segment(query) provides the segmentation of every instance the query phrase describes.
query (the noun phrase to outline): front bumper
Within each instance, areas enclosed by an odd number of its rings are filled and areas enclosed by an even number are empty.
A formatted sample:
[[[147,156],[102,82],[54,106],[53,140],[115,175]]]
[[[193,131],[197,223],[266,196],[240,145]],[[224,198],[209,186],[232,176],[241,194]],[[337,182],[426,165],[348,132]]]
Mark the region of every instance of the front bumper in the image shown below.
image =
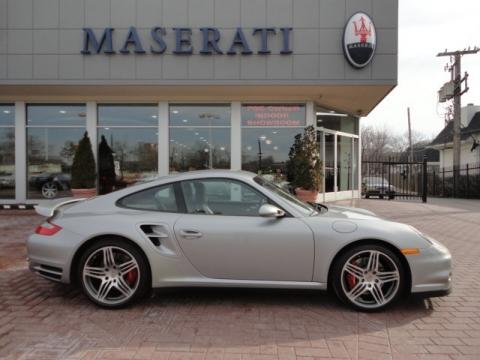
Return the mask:
[[[81,243],[78,235],[63,229],[60,232],[52,236],[45,236],[36,234],[32,234],[27,241],[27,254],[30,270],[47,279],[64,283],[70,283],[70,274],[71,262],[76,248],[75,244]]]
[[[412,286],[411,291],[414,295],[433,296],[444,296],[449,294],[452,289],[452,258],[448,249],[441,244],[435,241],[432,246],[421,250],[419,255],[410,255],[406,257],[411,269],[412,281]]]

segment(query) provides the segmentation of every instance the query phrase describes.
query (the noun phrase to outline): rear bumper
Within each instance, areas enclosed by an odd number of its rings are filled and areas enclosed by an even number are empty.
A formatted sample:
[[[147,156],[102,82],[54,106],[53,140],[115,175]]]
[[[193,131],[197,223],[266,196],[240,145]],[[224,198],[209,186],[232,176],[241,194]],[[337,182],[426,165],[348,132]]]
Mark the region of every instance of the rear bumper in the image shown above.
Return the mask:
[[[52,236],[45,236],[36,234],[32,234],[27,241],[27,254],[30,270],[43,277],[55,281],[65,283],[70,283],[70,276],[71,260],[73,256],[75,248],[74,244],[79,240],[78,235],[62,229],[59,233]]]

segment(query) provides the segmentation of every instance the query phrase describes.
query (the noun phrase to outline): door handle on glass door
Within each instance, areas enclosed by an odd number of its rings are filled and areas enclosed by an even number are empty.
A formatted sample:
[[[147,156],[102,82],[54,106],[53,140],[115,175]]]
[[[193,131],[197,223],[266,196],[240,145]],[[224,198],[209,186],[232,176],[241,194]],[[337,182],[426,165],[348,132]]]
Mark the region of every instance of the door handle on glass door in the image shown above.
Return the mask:
[[[199,238],[203,236],[204,235],[200,232],[193,230],[181,230],[180,232],[180,236],[181,236],[184,238]]]

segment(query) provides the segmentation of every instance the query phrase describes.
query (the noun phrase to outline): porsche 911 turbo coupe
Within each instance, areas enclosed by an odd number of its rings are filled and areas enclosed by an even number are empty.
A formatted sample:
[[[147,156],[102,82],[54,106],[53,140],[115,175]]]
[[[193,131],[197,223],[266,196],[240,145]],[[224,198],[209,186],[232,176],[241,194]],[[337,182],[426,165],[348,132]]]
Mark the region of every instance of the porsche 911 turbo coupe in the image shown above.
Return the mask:
[[[153,288],[183,286],[289,288],[332,290],[341,301],[359,310],[366,311],[383,309],[409,293],[427,296],[444,296],[451,290],[451,255],[444,246],[411,226],[382,219],[366,210],[301,202],[281,188],[253,173],[243,172],[207,170],[166,176],[105,195],[85,200],[69,200],[50,206],[36,206],[37,213],[49,217],[29,238],[27,244],[30,270],[50,280],[79,285],[88,298],[100,306],[114,308],[121,307],[140,299]]]

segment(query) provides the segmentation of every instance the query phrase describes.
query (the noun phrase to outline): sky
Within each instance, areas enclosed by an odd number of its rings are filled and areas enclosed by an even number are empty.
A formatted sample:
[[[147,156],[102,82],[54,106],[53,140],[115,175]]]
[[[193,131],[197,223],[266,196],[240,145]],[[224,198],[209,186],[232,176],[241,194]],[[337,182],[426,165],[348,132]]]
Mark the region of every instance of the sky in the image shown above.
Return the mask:
[[[437,97],[437,92],[442,85],[450,79],[450,74],[444,71],[445,64],[449,61],[449,57],[436,57],[436,54],[447,49],[451,51],[475,46],[480,47],[480,0],[399,0],[399,52],[398,85],[366,118],[362,119],[363,125],[371,125],[387,129],[399,134],[404,134],[408,130],[407,113],[407,107],[411,108],[412,129],[433,138],[444,126],[444,114],[446,105],[451,103],[438,104]],[[480,53],[473,55],[467,55],[462,58],[462,73],[467,70],[469,74],[468,83],[470,90],[462,98],[462,106],[472,103],[480,105]]]

